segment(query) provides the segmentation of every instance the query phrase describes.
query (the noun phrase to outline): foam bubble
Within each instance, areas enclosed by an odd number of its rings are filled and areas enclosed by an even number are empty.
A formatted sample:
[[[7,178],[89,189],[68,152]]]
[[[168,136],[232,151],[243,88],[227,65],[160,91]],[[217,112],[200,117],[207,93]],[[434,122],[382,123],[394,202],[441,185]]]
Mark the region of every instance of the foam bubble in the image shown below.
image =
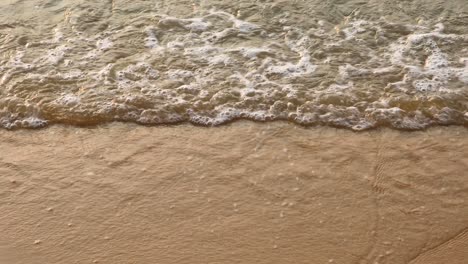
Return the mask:
[[[235,28],[239,30],[239,32],[244,33],[249,33],[257,30],[261,28],[258,25],[245,21],[238,19],[233,15],[225,12],[217,11],[211,11],[210,14],[212,15],[216,15],[228,18],[234,25]]]
[[[270,55],[271,57],[272,51],[266,48],[246,48],[244,47],[238,50],[241,54],[247,58],[252,59],[254,59],[258,57],[259,55],[263,54]]]
[[[365,32],[366,30],[365,26],[368,25],[368,22],[363,20],[356,20],[358,21],[353,21],[349,23],[348,23],[347,27],[342,30],[345,35],[345,39],[348,40],[355,38],[357,34]]]
[[[332,31],[333,24],[321,21],[309,28],[304,25],[294,25],[294,18],[275,17],[272,21],[283,21],[278,24],[252,23],[225,12],[214,10],[196,17],[182,18],[150,13],[141,15],[124,23],[110,21],[107,28],[97,34],[92,30],[81,32],[62,23],[46,35],[51,38],[13,47],[0,61],[0,73],[4,96],[0,102],[0,126],[7,127],[41,126],[47,123],[95,123],[117,120],[153,124],[187,121],[205,125],[217,125],[241,118],[245,118],[259,121],[286,120],[306,125],[328,125],[362,130],[378,126],[387,126],[406,129],[416,129],[439,124],[467,124],[464,90],[468,81],[468,68],[467,49],[462,47],[467,35],[445,33],[451,27],[440,24],[405,25],[384,21],[348,20],[338,26],[338,34]],[[52,120],[42,120],[40,116],[49,116]]]
[[[195,19],[187,20],[191,23],[186,24],[184,27],[189,30],[196,32],[202,32],[208,30],[211,25],[211,23],[203,21],[203,19],[201,18],[197,18]]]
[[[98,40],[96,44],[98,50],[104,51],[108,50],[113,46],[113,42],[109,39],[111,38],[103,38],[105,39]]]
[[[80,102],[80,98],[77,96],[73,94],[66,94],[62,96],[55,100],[55,102],[62,105],[71,106],[75,106],[79,104]]]
[[[60,46],[48,52],[48,54],[46,57],[47,60],[50,64],[55,65],[56,65],[62,61],[65,55],[65,54],[69,49],[67,46],[63,45]]]
[[[147,28],[146,30],[147,36],[145,40],[146,40],[145,46],[148,48],[153,49],[157,47],[159,47],[159,42],[155,34],[153,29],[151,28]]]
[[[167,74],[170,80],[171,79],[175,80],[189,78],[193,76],[193,72],[192,71],[177,69],[173,69],[175,70],[169,70],[167,73]]]

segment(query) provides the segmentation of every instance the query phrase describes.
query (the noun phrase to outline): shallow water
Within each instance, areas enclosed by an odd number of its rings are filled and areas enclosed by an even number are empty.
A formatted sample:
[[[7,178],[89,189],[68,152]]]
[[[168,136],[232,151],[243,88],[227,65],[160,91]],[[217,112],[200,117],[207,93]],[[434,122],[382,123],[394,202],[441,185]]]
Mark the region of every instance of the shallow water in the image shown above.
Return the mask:
[[[5,128],[38,127],[59,123],[86,125],[114,121],[129,121],[144,124],[187,122],[211,126],[239,119],[248,119],[260,121],[286,120],[305,125],[328,125],[360,130],[382,126],[414,130],[436,125],[468,125],[468,8],[464,0],[440,1],[340,1],[280,1],[161,0],[157,1],[125,0],[92,1],[88,0],[3,0],[0,4],[0,126]]]

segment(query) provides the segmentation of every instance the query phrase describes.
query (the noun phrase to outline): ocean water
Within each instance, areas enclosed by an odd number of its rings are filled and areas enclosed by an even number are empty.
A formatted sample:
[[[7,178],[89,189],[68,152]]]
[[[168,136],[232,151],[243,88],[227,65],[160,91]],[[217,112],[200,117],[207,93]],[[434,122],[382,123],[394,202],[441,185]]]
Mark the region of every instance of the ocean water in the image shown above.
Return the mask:
[[[240,119],[260,121],[286,120],[303,125],[321,125],[361,130],[384,126],[397,129],[416,130],[439,125],[468,125],[468,6],[465,0],[417,0],[413,1],[341,0],[288,0],[231,1],[221,0],[161,0],[157,1],[129,0],[1,0],[0,5],[0,127],[11,129],[44,127],[53,124],[91,125],[114,121],[133,122],[150,125],[189,122],[200,125],[213,126]]]

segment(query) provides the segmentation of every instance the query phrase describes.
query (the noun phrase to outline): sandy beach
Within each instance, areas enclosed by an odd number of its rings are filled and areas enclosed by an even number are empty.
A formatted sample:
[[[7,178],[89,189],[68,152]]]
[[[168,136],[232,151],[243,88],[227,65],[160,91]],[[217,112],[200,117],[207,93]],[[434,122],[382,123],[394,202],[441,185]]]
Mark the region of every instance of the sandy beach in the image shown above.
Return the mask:
[[[236,0],[0,0],[0,264],[462,264],[468,263],[468,0],[422,0],[400,1],[354,0]]]
[[[442,127],[416,132],[402,132],[384,128],[360,133],[331,128],[306,128],[283,122],[263,123],[238,122],[221,127],[209,128],[188,125],[149,127],[117,123],[90,128],[55,126],[40,130],[1,131],[0,174],[0,264],[117,263],[312,263],[464,264],[468,258],[468,129],[461,127]]]

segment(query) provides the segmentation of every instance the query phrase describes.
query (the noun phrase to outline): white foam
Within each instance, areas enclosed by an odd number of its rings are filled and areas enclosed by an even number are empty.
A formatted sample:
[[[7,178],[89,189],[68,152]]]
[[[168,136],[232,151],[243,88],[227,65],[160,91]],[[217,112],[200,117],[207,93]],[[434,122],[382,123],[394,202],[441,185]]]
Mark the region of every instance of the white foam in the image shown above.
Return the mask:
[[[171,41],[166,44],[166,45],[168,49],[172,51],[176,51],[184,48],[185,45],[184,42],[178,41]]]
[[[272,53],[270,49],[266,48],[248,48],[244,47],[237,50],[235,51],[239,51],[244,57],[251,59],[256,59],[259,55],[260,54],[270,54]]]
[[[241,20],[237,19],[234,15],[224,12],[220,11],[210,11],[210,15],[215,15],[228,18],[233,24],[235,28],[237,28],[239,32],[244,33],[250,33],[259,29],[260,29],[260,26],[256,25],[256,24]]]
[[[46,59],[50,64],[55,65],[59,64],[63,59],[67,51],[69,51],[69,49],[67,46],[63,45],[61,45],[52,50],[50,50],[46,56]]]
[[[260,28],[260,27],[252,23],[246,22],[247,21],[242,21],[237,19],[233,19],[234,25],[238,28],[241,33],[248,33],[256,30]]]
[[[162,16],[164,17],[159,20],[159,23],[158,23],[160,27],[173,28],[177,27],[185,29],[194,32],[200,33],[207,30],[211,27],[211,23],[210,22],[206,22],[203,18],[196,18],[184,19],[166,16]]]
[[[154,32],[154,29],[150,27],[146,29],[147,37],[145,40],[146,41],[145,46],[146,47],[152,49],[159,47],[159,42]]]
[[[211,65],[222,65],[226,66],[230,64],[231,64],[232,60],[228,55],[224,54],[221,54],[217,55],[208,57],[208,63]]]
[[[111,38],[103,38],[105,39],[98,40],[96,43],[97,49],[101,51],[105,51],[111,49],[113,45],[113,42],[109,39]]]
[[[203,32],[209,29],[211,25],[211,23],[210,22],[206,22],[201,18],[196,18],[194,19],[185,20],[189,22],[190,23],[185,24],[184,27],[185,28],[194,32]]]
[[[8,61],[9,62],[4,63],[4,66],[1,67],[2,71],[0,73],[1,78],[0,81],[0,85],[6,84],[8,82],[12,79],[15,74],[24,73],[34,70],[37,67],[33,64],[25,63],[23,61],[23,57],[25,56],[25,52],[23,51],[17,51],[13,57],[12,55]]]
[[[172,69],[168,71],[167,72],[166,74],[168,75],[169,79],[176,80],[188,78],[192,77],[194,75],[192,71],[177,69]]]
[[[353,21],[348,24],[347,27],[342,30],[345,35],[345,39],[348,40],[355,38],[357,34],[359,34],[365,32],[366,30],[365,26],[369,25],[368,24],[368,22],[363,20],[356,20],[358,21]]]
[[[349,89],[352,89],[354,87],[354,83],[351,81],[347,82],[349,83],[343,84],[333,84],[329,86],[327,90],[330,92],[336,93],[340,93]]]
[[[308,57],[304,57],[306,58],[301,58],[299,62],[297,64],[289,63],[291,62],[281,63],[281,62],[276,65],[269,66],[265,69],[265,73],[268,74],[277,74],[288,77],[297,77],[310,74],[314,72],[315,71],[317,67],[316,65],[312,65],[308,59]]]
[[[12,129],[17,128],[38,128],[46,126],[48,122],[47,121],[40,118],[31,116],[32,117],[28,117],[18,120],[16,120],[6,126],[6,128]]]
[[[93,75],[94,74],[89,74],[94,76],[92,77],[99,81],[104,81],[105,84],[109,84],[110,82],[109,77],[111,73],[111,71],[114,66],[115,65],[111,63],[109,64],[108,64],[103,68]]]
[[[61,32],[59,28],[55,28],[54,31],[55,31],[54,42],[57,43],[61,42],[63,40],[64,36],[62,32]]]
[[[83,78],[86,76],[81,70],[77,69],[74,69],[67,72],[61,72],[57,74],[57,77],[64,80],[74,80]]]
[[[74,94],[65,94],[63,95],[54,101],[56,104],[68,106],[75,106],[79,104],[80,102],[80,97],[79,97]]]
[[[185,54],[189,55],[193,55],[204,59],[205,60],[209,59],[209,57],[215,55],[213,54],[217,54],[222,53],[222,49],[215,47],[211,45],[205,45],[203,46],[190,48],[186,48],[184,51]]]
[[[155,70],[152,66],[144,62],[140,62],[133,64],[129,65],[125,68],[116,72],[116,80],[119,88],[124,89],[129,89],[136,86],[139,87],[152,87],[152,81],[158,79],[160,75],[159,71]],[[104,70],[105,71],[100,71],[105,73],[109,66],[108,64]]]
[[[465,110],[435,107],[424,109],[431,98],[450,93],[454,99],[468,82],[468,60],[463,49],[460,55],[451,53],[451,47],[458,51],[467,36],[444,33],[444,25],[438,24],[433,27],[409,25],[396,41],[392,40],[397,30],[390,32],[390,38],[382,25],[385,21],[375,22],[360,20],[342,24],[340,35],[330,32],[332,25],[322,21],[317,26],[306,29],[291,24],[293,20],[284,21],[283,27],[272,31],[224,12],[212,11],[207,15],[190,18],[181,18],[143,13],[137,20],[127,21],[128,25],[110,28],[94,35],[74,30],[71,35],[56,28],[50,40],[18,48],[18,52],[0,63],[1,83],[9,94],[28,89],[31,83],[50,86],[58,91],[47,101],[54,103],[64,117],[80,115],[111,120],[134,121],[147,124],[187,121],[207,125],[217,125],[239,118],[246,118],[262,121],[283,119],[307,125],[317,124],[338,126],[361,130],[381,125],[416,129],[435,124],[461,123],[455,117],[467,119]],[[31,119],[0,113],[1,126],[39,125],[41,105],[28,109]],[[107,60],[115,49],[129,43],[128,36],[144,36],[131,39],[133,53],[110,63]],[[3,105],[15,105],[21,110],[29,96]],[[422,109],[408,109],[405,99],[410,103],[419,100]],[[369,38],[367,31],[376,32],[374,39]],[[158,20],[157,25],[142,27],[143,23],[151,25]]]

